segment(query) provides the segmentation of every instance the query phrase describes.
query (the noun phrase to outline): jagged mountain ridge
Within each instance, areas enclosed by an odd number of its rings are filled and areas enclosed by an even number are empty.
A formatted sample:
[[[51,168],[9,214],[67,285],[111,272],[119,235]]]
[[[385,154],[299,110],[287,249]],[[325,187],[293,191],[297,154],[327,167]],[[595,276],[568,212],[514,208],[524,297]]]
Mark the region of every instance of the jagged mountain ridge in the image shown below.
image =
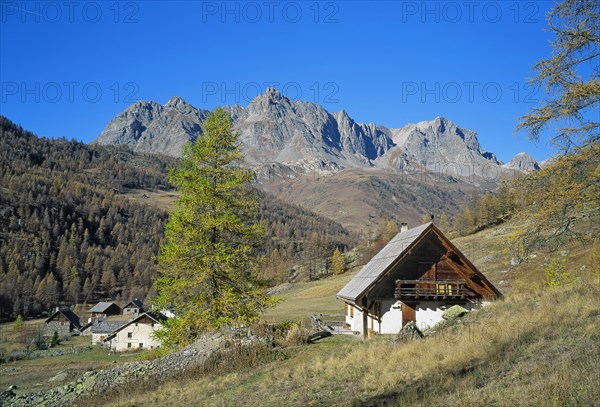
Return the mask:
[[[356,123],[344,109],[339,112],[329,112],[319,105],[303,101],[293,101],[270,87],[265,93],[257,96],[247,107],[231,106],[224,108],[231,114],[235,129],[240,132],[243,148],[248,161],[259,164],[284,165],[297,171],[318,170],[336,171],[347,168],[380,168],[393,171],[421,168],[434,172],[463,176],[480,175],[486,165],[501,168],[502,163],[491,153],[484,151],[479,143],[476,132],[464,129],[442,117],[429,121],[412,124],[396,129],[374,124]],[[179,156],[182,146],[188,141],[193,141],[201,131],[201,123],[209,112],[192,106],[178,97],[173,97],[164,106],[154,102],[137,102],[113,119],[94,142],[101,144],[126,144],[136,151]]]

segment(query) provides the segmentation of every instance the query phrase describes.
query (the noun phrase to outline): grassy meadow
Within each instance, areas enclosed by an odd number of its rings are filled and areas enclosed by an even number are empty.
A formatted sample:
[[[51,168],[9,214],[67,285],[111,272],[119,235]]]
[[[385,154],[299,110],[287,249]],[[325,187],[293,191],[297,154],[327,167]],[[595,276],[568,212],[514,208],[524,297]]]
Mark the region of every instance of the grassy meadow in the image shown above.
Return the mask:
[[[502,225],[454,241],[506,295],[505,300],[496,302],[453,323],[445,323],[436,334],[419,341],[394,343],[389,336],[378,336],[364,342],[355,336],[333,336],[311,345],[284,347],[266,358],[252,359],[237,365],[235,369],[220,369],[189,374],[186,379],[145,388],[137,393],[130,389],[96,400],[97,405],[122,406],[230,406],[235,405],[258,406],[416,406],[581,406],[596,405],[600,399],[600,364],[600,309],[598,272],[591,247],[572,242],[557,252],[537,253],[520,264],[511,266],[512,254],[502,249],[507,235],[515,225]],[[279,294],[280,303],[265,314],[266,321],[305,320],[313,313],[343,314],[343,305],[334,295],[351,277],[352,273],[317,281],[295,284],[293,288]],[[547,262],[558,254],[567,258],[571,284],[551,290],[544,287],[544,272]]]

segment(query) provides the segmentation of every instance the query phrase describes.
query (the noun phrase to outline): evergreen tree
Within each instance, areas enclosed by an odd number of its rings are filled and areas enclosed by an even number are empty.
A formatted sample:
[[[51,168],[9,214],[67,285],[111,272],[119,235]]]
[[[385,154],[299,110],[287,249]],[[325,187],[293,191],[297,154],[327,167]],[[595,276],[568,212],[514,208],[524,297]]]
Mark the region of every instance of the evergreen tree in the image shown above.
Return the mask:
[[[203,132],[194,143],[185,146],[179,167],[170,173],[170,181],[181,191],[175,209],[165,227],[166,243],[162,245],[158,256],[159,276],[155,281],[155,287],[158,293],[157,302],[158,307],[173,306],[177,317],[167,322],[166,329],[159,332],[158,337],[166,347],[171,347],[188,343],[203,332],[239,323],[247,324],[257,319],[261,310],[268,306],[270,301],[262,289],[256,276],[256,263],[255,252],[262,240],[263,228],[256,223],[258,203],[250,183],[254,178],[254,173],[241,167],[242,157],[238,142],[238,135],[232,131],[230,116],[222,109],[218,108],[208,116],[203,125]]]
[[[24,326],[24,322],[22,316],[20,315],[18,315],[13,324],[13,328],[14,332],[21,332]]]

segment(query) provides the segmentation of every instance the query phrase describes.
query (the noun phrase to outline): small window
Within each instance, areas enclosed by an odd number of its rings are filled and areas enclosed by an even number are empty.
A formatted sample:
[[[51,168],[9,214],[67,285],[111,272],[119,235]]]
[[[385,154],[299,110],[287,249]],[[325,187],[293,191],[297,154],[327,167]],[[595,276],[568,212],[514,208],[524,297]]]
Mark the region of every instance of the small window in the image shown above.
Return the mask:
[[[127,343],[127,348],[131,348],[132,346],[132,344],[131,343]]]
[[[127,335],[128,338],[132,338],[132,332],[128,332]]]
[[[135,323],[136,328],[138,325],[138,323]]]
[[[139,343],[139,348],[143,348],[143,343]]]

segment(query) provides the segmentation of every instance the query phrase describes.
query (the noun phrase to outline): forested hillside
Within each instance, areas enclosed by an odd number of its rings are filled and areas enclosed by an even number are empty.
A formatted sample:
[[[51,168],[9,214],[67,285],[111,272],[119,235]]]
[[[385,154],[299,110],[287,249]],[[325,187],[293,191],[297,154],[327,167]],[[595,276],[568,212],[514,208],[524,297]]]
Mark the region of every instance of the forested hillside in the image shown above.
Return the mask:
[[[127,198],[123,193],[129,189],[146,190],[168,190],[172,188],[167,181],[168,168],[177,164],[170,158],[131,153],[127,148],[90,146],[75,141],[42,139],[0,116],[0,318],[21,315],[36,315],[56,305],[95,301],[101,298],[124,299],[152,297],[151,283],[156,271],[154,258],[163,235],[163,224],[168,214],[156,206]],[[341,225],[302,209],[267,198],[262,206],[260,216],[266,227],[267,237],[262,254],[277,260],[277,265],[267,260],[265,267],[280,267],[280,275],[285,275],[285,268],[291,264],[330,256],[336,246],[346,247],[354,243],[353,237]]]

